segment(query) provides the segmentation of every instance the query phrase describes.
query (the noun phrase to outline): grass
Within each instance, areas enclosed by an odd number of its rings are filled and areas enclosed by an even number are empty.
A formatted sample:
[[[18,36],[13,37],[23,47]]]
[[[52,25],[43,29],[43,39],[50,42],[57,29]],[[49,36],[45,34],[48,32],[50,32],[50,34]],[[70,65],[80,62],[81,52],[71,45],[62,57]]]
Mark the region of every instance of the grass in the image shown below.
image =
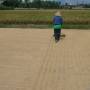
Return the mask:
[[[6,25],[6,26],[10,25],[9,26],[12,24],[13,25],[17,25],[24,26],[22,25],[26,26],[25,25],[27,26],[31,24],[38,25],[40,26],[41,24],[42,26],[46,25],[50,27],[51,24],[52,26],[52,21],[54,14],[56,10],[0,10],[0,27],[2,27]],[[63,29],[64,28],[90,28],[90,10],[60,10],[62,14],[64,21]]]

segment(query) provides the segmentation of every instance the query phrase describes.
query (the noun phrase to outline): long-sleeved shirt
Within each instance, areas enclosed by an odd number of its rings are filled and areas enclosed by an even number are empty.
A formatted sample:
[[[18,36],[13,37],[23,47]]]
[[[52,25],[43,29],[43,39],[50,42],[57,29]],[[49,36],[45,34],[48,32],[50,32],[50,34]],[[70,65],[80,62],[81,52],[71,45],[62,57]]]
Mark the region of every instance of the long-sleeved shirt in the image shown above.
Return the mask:
[[[56,25],[62,25],[63,24],[63,20],[61,16],[54,16],[53,20],[53,24]]]

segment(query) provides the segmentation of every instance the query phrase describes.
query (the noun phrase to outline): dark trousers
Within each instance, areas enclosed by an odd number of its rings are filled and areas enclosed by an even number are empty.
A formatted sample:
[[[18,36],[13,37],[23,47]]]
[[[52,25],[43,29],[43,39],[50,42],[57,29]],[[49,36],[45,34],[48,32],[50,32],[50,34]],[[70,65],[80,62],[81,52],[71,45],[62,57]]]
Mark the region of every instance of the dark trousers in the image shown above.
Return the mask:
[[[54,29],[54,32],[55,40],[60,40],[61,33],[61,29]]]

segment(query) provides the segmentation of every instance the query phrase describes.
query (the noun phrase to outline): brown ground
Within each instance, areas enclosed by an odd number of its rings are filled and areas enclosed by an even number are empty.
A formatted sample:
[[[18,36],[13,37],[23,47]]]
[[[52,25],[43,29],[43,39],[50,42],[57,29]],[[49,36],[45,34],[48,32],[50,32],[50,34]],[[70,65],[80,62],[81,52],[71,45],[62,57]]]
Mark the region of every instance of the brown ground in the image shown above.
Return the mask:
[[[7,29],[1,28],[0,31],[0,90],[90,90],[90,30],[65,30],[61,31],[65,34],[66,34],[66,37],[61,40],[60,42],[56,43],[54,41],[53,36],[52,38],[53,30],[49,30],[45,29],[44,30],[36,29],[37,30],[31,29],[13,29],[15,28]]]

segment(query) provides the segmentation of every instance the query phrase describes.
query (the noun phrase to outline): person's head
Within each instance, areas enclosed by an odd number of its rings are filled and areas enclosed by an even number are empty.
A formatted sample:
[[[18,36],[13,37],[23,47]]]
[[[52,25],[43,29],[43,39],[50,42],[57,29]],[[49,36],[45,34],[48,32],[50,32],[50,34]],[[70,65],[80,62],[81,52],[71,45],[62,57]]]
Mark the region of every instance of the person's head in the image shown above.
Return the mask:
[[[61,16],[60,10],[59,12],[58,10],[55,14],[55,16]]]

